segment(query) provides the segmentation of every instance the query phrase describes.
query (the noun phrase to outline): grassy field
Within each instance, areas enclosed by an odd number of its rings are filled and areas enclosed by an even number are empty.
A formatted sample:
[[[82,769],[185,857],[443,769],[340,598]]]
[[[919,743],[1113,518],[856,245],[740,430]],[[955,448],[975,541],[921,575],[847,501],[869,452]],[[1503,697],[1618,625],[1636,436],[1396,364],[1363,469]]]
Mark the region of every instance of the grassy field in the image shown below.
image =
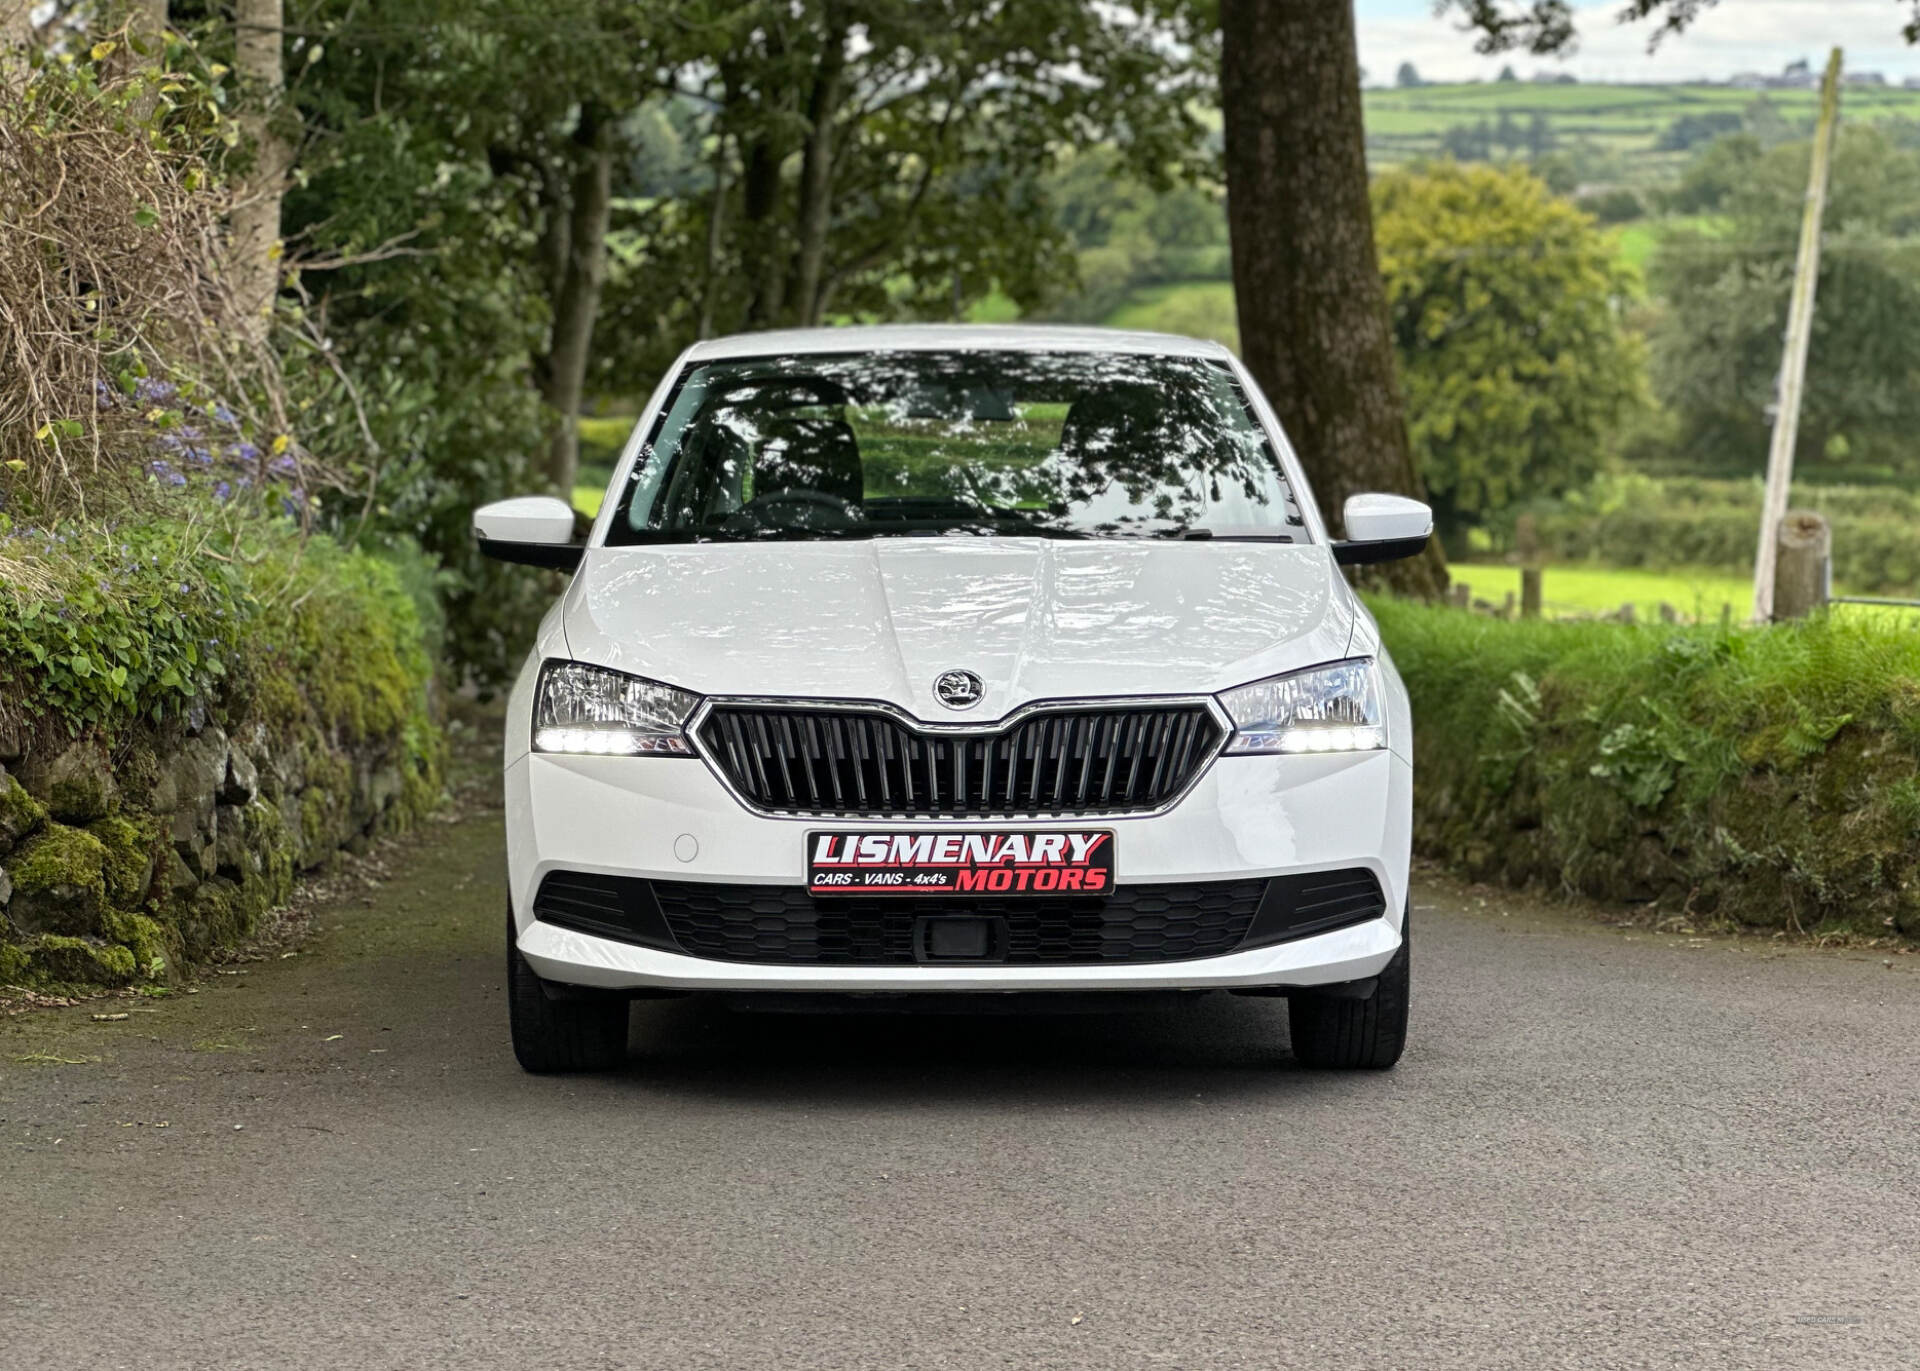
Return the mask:
[[[1157,331],[1218,340],[1237,351],[1239,342],[1232,283],[1224,280],[1196,280],[1157,285],[1138,292],[1103,322],[1114,327]]]
[[[1586,564],[1546,566],[1544,573],[1543,598],[1546,617],[1577,618],[1617,612],[1624,604],[1633,603],[1639,621],[1657,620],[1661,603],[1669,605],[1685,620],[1712,622],[1728,612],[1737,624],[1751,614],[1753,589],[1750,577],[1686,568],[1664,570],[1626,569]],[[1454,584],[1468,584],[1472,598],[1501,605],[1509,591],[1519,595],[1519,568],[1501,564],[1455,563],[1449,569]],[[1883,619],[1890,627],[1920,631],[1920,610],[1839,604],[1833,613],[1850,619]],[[1836,593],[1848,593],[1844,587],[1836,587]]]
[[[1758,91],[1706,85],[1536,85],[1526,81],[1369,90],[1364,97],[1370,162],[1378,166],[1439,155],[1446,130],[1457,125],[1496,124],[1505,113],[1523,132],[1535,113],[1545,116],[1556,142],[1587,140],[1627,156],[1634,180],[1649,182],[1670,178],[1687,154],[1655,152],[1654,145],[1662,132],[1681,115],[1741,111],[1763,96],[1786,121],[1811,125],[1817,100],[1815,91]],[[1894,88],[1847,88],[1842,97],[1846,117],[1858,123],[1891,118],[1920,119],[1920,92]]]
[[[1657,618],[1659,604],[1667,603],[1687,619],[1717,619],[1727,605],[1738,618],[1751,611],[1752,587],[1750,579],[1718,573],[1683,569],[1664,572],[1601,567],[1551,565],[1544,571],[1543,596],[1546,613],[1551,617],[1576,617],[1616,611],[1624,604],[1633,603],[1640,618]],[[1449,571],[1455,583],[1468,583],[1474,598],[1500,605],[1509,591],[1519,595],[1519,568],[1495,564],[1454,564]]]

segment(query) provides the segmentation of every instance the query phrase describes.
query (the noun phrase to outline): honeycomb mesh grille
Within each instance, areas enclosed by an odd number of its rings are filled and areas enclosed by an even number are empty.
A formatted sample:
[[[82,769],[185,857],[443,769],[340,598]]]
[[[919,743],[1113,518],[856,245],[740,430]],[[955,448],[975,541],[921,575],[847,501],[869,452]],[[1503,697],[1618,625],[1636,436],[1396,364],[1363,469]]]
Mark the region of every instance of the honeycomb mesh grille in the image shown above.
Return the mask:
[[[1246,936],[1266,890],[1264,879],[1193,884],[1120,886],[1110,896],[1022,896],[1003,899],[895,896],[842,899],[811,896],[804,887],[734,885],[654,881],[653,891],[676,941],[691,955],[719,960],[771,964],[886,965],[915,963],[915,925],[923,916],[965,914],[1004,920],[1004,965],[1151,963],[1219,955],[1236,949]]]

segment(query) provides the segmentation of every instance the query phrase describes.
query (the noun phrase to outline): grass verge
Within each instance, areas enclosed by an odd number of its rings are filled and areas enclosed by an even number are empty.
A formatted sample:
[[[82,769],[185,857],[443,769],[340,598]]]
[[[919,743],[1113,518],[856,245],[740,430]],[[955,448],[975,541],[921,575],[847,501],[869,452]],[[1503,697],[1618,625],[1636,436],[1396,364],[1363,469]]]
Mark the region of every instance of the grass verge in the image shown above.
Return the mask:
[[[1878,620],[1834,618],[1764,629],[1504,620],[1384,599],[1373,606],[1414,704],[1417,850],[1477,879],[1537,884],[1608,900],[1661,904],[1694,915],[1768,928],[1920,936],[1920,628]]]

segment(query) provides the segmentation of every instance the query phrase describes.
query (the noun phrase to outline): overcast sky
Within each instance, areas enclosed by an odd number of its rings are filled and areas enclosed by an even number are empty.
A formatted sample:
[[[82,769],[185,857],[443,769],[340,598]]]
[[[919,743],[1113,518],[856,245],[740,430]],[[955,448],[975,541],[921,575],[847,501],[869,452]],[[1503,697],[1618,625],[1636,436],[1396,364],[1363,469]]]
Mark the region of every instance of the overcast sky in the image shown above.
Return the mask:
[[[1776,71],[1793,59],[1805,57],[1818,69],[1831,45],[1843,47],[1848,70],[1881,70],[1891,81],[1920,73],[1920,48],[1908,48],[1898,34],[1911,10],[1902,0],[1723,0],[1683,36],[1664,41],[1655,55],[1646,53],[1649,25],[1616,23],[1621,0],[1577,4],[1579,43],[1576,54],[1559,62],[1517,54],[1504,59],[1482,59],[1473,52],[1472,39],[1457,30],[1457,17],[1435,19],[1433,0],[1356,0],[1361,58],[1370,83],[1388,83],[1402,61],[1412,61],[1425,80],[1492,78],[1507,61],[1524,77],[1543,67],[1563,68],[1588,81],[1663,82],[1702,78],[1723,79],[1737,71]]]

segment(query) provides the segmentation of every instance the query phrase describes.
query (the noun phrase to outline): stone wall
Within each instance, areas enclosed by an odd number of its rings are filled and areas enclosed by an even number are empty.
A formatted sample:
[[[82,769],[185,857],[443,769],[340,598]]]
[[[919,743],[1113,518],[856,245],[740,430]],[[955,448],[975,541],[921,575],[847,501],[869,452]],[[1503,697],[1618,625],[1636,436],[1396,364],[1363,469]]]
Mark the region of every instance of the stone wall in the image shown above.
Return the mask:
[[[0,731],[0,983],[52,987],[132,984],[169,978],[250,936],[267,910],[288,901],[296,874],[326,865],[339,852],[405,826],[429,809],[439,795],[438,743],[400,735],[358,742],[327,735],[307,720],[276,726],[255,718],[223,727],[201,715],[123,739],[31,737]]]

